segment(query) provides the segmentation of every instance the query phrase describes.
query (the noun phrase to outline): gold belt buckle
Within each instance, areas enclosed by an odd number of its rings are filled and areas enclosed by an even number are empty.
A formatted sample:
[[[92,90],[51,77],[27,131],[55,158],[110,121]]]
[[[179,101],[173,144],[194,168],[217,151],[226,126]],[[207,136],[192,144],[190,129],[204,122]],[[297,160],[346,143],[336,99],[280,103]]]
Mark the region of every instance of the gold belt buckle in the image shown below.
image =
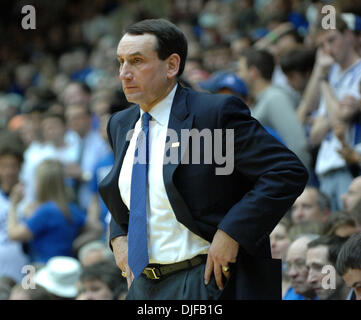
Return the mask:
[[[157,280],[160,279],[160,275],[158,276],[156,272],[157,269],[153,267],[146,267],[143,272],[144,272],[145,275],[149,278],[153,280]]]

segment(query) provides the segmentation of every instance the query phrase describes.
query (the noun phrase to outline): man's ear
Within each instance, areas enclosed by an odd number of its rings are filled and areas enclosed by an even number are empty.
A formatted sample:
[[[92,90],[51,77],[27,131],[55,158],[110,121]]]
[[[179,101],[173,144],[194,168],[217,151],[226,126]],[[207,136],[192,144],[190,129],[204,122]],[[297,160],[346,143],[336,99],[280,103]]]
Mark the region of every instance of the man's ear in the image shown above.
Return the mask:
[[[175,53],[172,53],[167,59],[167,67],[168,71],[167,72],[167,76],[168,78],[172,78],[176,76],[178,73],[180,65],[180,62],[181,60],[179,55]]]

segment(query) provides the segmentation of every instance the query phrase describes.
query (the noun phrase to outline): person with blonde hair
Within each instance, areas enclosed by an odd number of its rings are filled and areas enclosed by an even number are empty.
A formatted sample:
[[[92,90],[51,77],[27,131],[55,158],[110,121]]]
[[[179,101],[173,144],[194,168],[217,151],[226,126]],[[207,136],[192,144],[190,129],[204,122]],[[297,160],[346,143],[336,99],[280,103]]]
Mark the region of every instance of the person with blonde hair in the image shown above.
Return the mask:
[[[63,168],[60,162],[56,160],[45,160],[38,166],[36,174],[36,195],[37,207],[30,217],[22,221],[18,221],[16,215],[17,206],[23,196],[23,187],[20,183],[16,186],[10,196],[11,202],[11,207],[8,222],[8,232],[11,239],[29,243],[30,254],[33,262],[45,264],[52,256],[74,256],[73,243],[81,232],[92,235],[88,239],[96,239],[99,235],[100,226],[96,218],[92,217],[86,217],[85,213],[68,200],[66,189],[64,182],[64,175]]]

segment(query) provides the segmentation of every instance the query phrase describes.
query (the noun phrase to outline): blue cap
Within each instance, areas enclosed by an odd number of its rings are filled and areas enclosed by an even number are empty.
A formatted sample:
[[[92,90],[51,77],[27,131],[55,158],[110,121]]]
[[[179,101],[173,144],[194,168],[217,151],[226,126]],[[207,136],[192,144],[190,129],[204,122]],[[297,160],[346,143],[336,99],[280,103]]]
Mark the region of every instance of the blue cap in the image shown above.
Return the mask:
[[[199,83],[199,86],[203,89],[212,92],[216,92],[223,88],[227,88],[231,90],[240,95],[247,97],[248,95],[248,91],[246,85],[242,79],[232,72],[220,71],[221,72],[214,73],[211,78],[205,81]]]

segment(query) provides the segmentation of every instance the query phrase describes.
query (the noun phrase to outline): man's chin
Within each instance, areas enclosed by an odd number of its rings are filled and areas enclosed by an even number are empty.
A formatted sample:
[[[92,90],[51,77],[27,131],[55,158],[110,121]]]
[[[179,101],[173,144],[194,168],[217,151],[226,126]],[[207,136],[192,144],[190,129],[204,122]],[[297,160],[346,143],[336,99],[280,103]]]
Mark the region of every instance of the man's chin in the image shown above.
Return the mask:
[[[303,286],[295,286],[294,289],[294,291],[298,294],[303,296],[307,298],[311,298],[311,299],[315,297],[315,291],[312,289],[306,288]]]
[[[126,98],[129,103],[140,104],[139,94],[133,93],[126,93],[124,92]]]
[[[294,291],[298,294],[303,295],[307,292],[306,288],[302,285],[293,285],[293,287]]]

